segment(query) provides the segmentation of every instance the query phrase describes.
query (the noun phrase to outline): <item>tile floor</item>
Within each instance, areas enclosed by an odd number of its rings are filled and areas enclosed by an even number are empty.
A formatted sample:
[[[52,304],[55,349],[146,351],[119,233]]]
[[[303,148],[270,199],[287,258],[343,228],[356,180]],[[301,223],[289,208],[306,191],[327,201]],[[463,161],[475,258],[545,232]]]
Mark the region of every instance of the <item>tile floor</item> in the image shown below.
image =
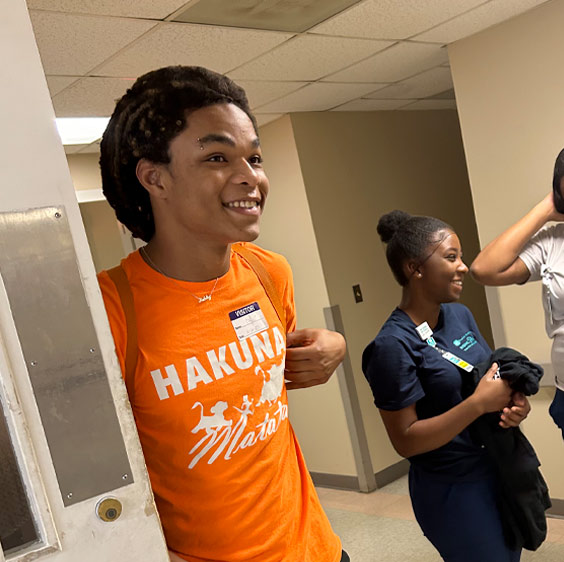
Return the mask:
[[[414,518],[408,493],[406,476],[370,494],[324,488],[317,489],[321,501],[335,530],[340,537],[353,562],[439,562],[441,559],[436,551],[422,534]],[[523,551],[522,562],[564,562],[564,519],[548,518],[548,538],[536,552]]]

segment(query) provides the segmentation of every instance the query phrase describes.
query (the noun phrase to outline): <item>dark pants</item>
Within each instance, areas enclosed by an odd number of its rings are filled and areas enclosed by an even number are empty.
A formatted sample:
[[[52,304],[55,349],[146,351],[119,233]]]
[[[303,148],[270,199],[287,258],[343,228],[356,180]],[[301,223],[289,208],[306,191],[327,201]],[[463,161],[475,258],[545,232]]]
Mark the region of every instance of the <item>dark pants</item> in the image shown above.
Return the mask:
[[[439,552],[442,558],[448,562],[516,562],[520,560],[521,549],[513,552],[505,545],[500,517],[496,502],[495,480],[489,479],[473,482],[444,482],[412,466],[409,475],[409,487],[415,516],[424,534]]]
[[[549,409],[550,414],[557,426],[561,429],[564,440],[564,391],[557,388],[553,401]]]
[[[342,553],[341,561],[339,562],[350,562],[350,558],[347,553],[343,550]]]

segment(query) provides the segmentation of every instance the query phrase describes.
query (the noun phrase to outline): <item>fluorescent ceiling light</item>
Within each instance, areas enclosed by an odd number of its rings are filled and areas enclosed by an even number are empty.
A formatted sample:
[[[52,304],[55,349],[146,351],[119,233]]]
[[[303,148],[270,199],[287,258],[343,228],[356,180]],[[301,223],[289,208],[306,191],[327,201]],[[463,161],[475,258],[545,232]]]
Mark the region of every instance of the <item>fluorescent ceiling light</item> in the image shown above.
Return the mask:
[[[63,144],[64,145],[72,145],[89,144],[101,138],[104,131],[109,121],[109,117],[91,117],[89,118],[56,118],[56,125]]]

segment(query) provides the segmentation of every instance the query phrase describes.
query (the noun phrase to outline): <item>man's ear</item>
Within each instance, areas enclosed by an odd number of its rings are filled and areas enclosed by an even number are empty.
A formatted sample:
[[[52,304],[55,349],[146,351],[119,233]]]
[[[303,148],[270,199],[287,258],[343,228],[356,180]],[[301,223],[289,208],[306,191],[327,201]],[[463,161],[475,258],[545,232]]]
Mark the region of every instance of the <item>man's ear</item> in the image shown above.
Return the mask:
[[[143,158],[138,161],[136,168],[136,175],[140,183],[148,192],[152,196],[158,198],[165,198],[166,194],[163,165],[152,162]]]

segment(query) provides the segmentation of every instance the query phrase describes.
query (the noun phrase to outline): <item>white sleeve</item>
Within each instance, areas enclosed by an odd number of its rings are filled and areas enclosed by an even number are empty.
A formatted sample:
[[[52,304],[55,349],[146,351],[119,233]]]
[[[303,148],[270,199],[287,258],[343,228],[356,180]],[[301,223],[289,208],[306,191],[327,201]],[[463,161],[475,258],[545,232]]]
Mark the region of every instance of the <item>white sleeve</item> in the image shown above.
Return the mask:
[[[548,255],[550,248],[554,241],[556,233],[554,225],[540,230],[526,243],[519,256],[526,266],[530,274],[528,281],[536,281],[541,279],[541,269],[542,265],[547,263]]]

